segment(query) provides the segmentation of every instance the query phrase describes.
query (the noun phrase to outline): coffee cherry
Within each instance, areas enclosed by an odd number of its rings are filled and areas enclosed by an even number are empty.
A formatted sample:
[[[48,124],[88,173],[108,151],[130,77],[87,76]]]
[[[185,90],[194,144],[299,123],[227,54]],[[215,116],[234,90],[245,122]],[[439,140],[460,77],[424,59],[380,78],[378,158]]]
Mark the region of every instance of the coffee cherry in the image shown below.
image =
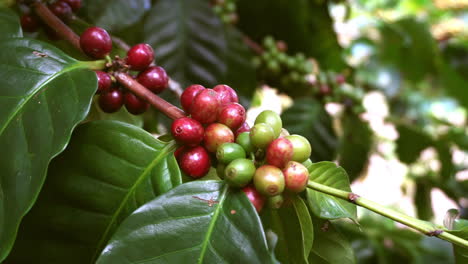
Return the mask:
[[[282,127],[282,121],[279,115],[273,111],[269,110],[265,110],[258,115],[255,121],[255,124],[264,123],[268,124],[269,125],[273,128],[275,138],[276,138],[280,135]]]
[[[293,144],[293,155],[292,160],[294,161],[301,162],[305,162],[310,156],[312,151],[311,146],[309,142],[305,137],[298,135],[292,135],[284,137],[287,139]]]
[[[247,184],[251,182],[256,170],[256,168],[252,160],[241,158],[233,161],[226,166],[225,171],[225,179],[227,183],[231,186],[236,187],[243,187],[247,185]]]
[[[83,32],[80,37],[80,45],[83,51],[89,56],[98,59],[103,58],[111,52],[112,46],[112,41],[108,33],[103,29],[99,27],[90,27]]]
[[[246,195],[255,208],[257,212],[260,212],[262,209],[264,205],[265,201],[265,197],[264,197],[251,185],[244,187],[242,190]]]
[[[183,117],[178,119],[173,122],[171,128],[171,132],[175,140],[183,144],[194,146],[200,144],[203,139],[204,134],[204,130],[202,125],[197,121],[191,118],[187,117]]]
[[[297,193],[304,191],[306,188],[309,177],[309,173],[306,167],[300,163],[293,161],[289,161],[283,170],[285,181],[285,188],[290,191]]]
[[[254,125],[250,132],[250,138],[252,145],[258,148],[264,148],[266,147],[276,138],[274,134],[274,130],[272,129],[270,125],[264,123],[261,123]]]
[[[274,209],[279,209],[283,205],[284,199],[283,195],[280,194],[272,197],[269,197],[267,203],[269,208]]]
[[[143,113],[146,112],[149,107],[149,104],[145,101],[139,98],[132,93],[131,92],[127,92],[124,96],[124,100],[125,106],[128,112],[134,115],[138,115]]]
[[[282,193],[285,187],[285,181],[284,176],[280,169],[276,167],[269,165],[263,165],[256,170],[253,180],[255,187],[257,191],[266,196],[275,196]]]
[[[234,89],[227,85],[217,85],[212,89],[218,93],[218,96],[221,106],[231,103],[238,103],[238,98],[237,94]]]
[[[242,124],[244,124],[246,118],[246,114],[245,110],[243,106],[237,103],[232,103],[227,105],[222,108],[218,115],[218,122],[224,124],[230,128],[234,131],[238,129]]]
[[[21,17],[20,21],[22,29],[26,32],[36,32],[38,29],[40,25],[39,21],[38,20],[34,15],[30,14],[25,14]]]
[[[275,166],[279,168],[283,168],[286,164],[288,162],[292,159],[293,153],[293,145],[288,139],[284,138],[278,138],[268,145],[266,152],[266,160],[268,164]]]
[[[201,85],[195,84],[196,85],[191,85],[187,87],[181,95],[180,99],[181,103],[182,106],[185,112],[190,113],[190,109],[194,99],[201,91],[205,89],[206,88]]]
[[[98,82],[98,86],[97,93],[101,93],[106,92],[111,88],[112,82],[111,76],[106,72],[100,71],[95,71],[97,76]]]
[[[151,46],[147,44],[143,43],[139,43],[141,44],[134,45],[127,53],[127,60],[126,58],[127,63],[130,67],[132,70],[141,71],[145,69],[151,64],[154,59],[154,52]]]
[[[123,103],[123,97],[122,92],[118,89],[112,89],[107,92],[103,93],[99,96],[99,105],[102,110],[107,113],[112,113],[117,111],[122,107]]]
[[[70,5],[67,2],[58,0],[60,1],[53,2],[49,7],[49,8],[53,14],[54,14],[61,19],[64,20],[68,19],[71,15],[72,13],[72,9]]]
[[[138,82],[154,93],[159,93],[161,92],[168,87],[169,78],[168,77],[165,70],[161,67],[157,66],[152,66],[143,71],[138,74],[137,79]]]
[[[210,158],[207,152],[204,148],[200,146],[190,148],[186,148],[180,155],[179,160],[179,164],[182,171],[188,175],[193,178],[200,178],[206,175],[210,169],[211,163]]]
[[[209,152],[216,152],[218,147],[224,143],[230,143],[234,142],[234,136],[231,130],[226,126],[222,124],[216,123],[214,123],[206,127],[205,131],[204,140],[204,144],[206,148]]]
[[[246,132],[250,132],[250,127],[247,122],[245,122],[240,126],[242,127],[238,128],[236,132],[235,131],[236,137],[241,133]]]
[[[174,157],[175,157],[177,161],[179,161],[181,154],[186,150],[187,146],[181,146],[177,148],[174,152]]]
[[[203,124],[207,124],[215,122],[217,118],[218,111],[219,105],[219,101],[217,93],[211,89],[205,89],[198,94],[195,98],[190,109],[191,117]]]
[[[77,11],[81,8],[81,0],[61,0],[67,3],[72,9],[72,10],[76,12]]]
[[[244,149],[239,145],[235,143],[224,143],[218,147],[216,153],[216,157],[218,161],[222,163],[227,164],[237,159],[244,158],[246,157],[246,153]]]
[[[335,80],[337,84],[341,84],[340,85],[345,83],[346,81],[346,77],[342,74],[338,74],[337,76],[336,74]]]
[[[246,153],[250,153],[254,152],[255,149],[251,142],[250,137],[250,132],[244,132],[240,134],[239,134],[236,139],[236,143],[240,145],[244,149]]]

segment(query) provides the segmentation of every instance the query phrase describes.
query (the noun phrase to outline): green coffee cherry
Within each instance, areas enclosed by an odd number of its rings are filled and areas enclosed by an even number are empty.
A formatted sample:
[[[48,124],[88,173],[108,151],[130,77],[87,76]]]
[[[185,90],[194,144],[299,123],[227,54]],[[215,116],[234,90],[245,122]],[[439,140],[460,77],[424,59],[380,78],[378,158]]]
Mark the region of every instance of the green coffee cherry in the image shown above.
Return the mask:
[[[222,163],[227,164],[233,161],[233,160],[246,157],[246,153],[242,146],[238,144],[234,143],[224,143],[218,147],[216,153],[216,157],[218,161]]]
[[[255,125],[251,128],[250,134],[250,138],[252,145],[258,148],[262,148],[262,149],[266,147],[276,138],[275,133],[273,129],[270,125],[264,123],[260,123]]]
[[[293,145],[293,156],[291,160],[296,161],[301,163],[306,161],[310,156],[312,151],[311,146],[309,142],[305,137],[298,135],[291,135],[284,137],[289,140],[290,140]]]
[[[285,187],[285,181],[284,176],[281,170],[276,167],[269,165],[263,165],[256,170],[253,180],[255,188],[257,189],[257,191],[266,196],[275,196],[282,193]]]
[[[236,139],[236,143],[240,145],[244,149],[246,153],[250,153],[255,151],[255,149],[251,142],[250,137],[250,132],[243,132],[238,135]]]
[[[284,201],[284,199],[283,195],[280,194],[269,198],[267,202],[268,207],[272,209],[279,209],[282,205]]]
[[[228,184],[234,187],[243,187],[250,183],[252,180],[256,170],[256,168],[253,161],[243,158],[237,159],[228,164],[225,169],[225,179]]]
[[[273,129],[275,138],[276,138],[280,135],[282,127],[282,121],[279,115],[273,111],[269,110],[265,110],[258,115],[255,121],[255,125],[256,124],[264,123],[270,125]]]

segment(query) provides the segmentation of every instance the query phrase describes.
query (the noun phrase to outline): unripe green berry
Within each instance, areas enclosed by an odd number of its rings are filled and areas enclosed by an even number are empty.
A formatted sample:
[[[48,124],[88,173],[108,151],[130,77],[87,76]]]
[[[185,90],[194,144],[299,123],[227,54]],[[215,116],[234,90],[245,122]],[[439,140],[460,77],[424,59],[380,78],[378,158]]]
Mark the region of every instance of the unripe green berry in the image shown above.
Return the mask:
[[[272,209],[279,209],[283,205],[284,199],[283,195],[280,194],[269,198],[268,197],[267,203],[268,207]]]
[[[246,153],[249,153],[254,152],[255,149],[251,142],[250,137],[250,132],[243,132],[238,135],[236,139],[236,143],[240,145],[244,149]]]
[[[266,147],[276,138],[275,133],[273,129],[270,125],[264,123],[260,123],[255,125],[251,128],[250,134],[250,138],[252,145],[258,148],[262,148],[262,149]]]
[[[224,143],[218,147],[216,153],[216,157],[218,161],[222,163],[227,164],[233,161],[233,160],[246,157],[246,153],[242,146],[238,144],[234,143]]]
[[[282,127],[282,121],[280,117],[276,112],[269,110],[265,110],[260,113],[257,117],[255,121],[255,125],[256,124],[264,123],[270,125],[273,129],[275,138],[276,138],[280,135]]]
[[[305,137],[298,135],[291,135],[284,137],[289,140],[290,140],[293,145],[293,156],[291,160],[296,161],[301,163],[307,160],[310,156],[312,151],[311,146],[309,142]]]
[[[243,187],[252,181],[254,175],[256,170],[255,166],[253,161],[247,159],[241,158],[242,159],[237,159],[228,164],[225,169],[225,179],[228,184],[235,187]]]

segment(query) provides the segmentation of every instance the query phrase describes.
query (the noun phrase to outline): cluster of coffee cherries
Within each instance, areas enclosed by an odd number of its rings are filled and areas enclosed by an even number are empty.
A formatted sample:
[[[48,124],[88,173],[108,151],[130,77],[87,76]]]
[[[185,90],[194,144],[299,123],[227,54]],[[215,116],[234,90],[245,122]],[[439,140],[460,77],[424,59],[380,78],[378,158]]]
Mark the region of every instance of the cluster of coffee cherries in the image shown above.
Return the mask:
[[[49,10],[59,18],[66,23],[67,23],[75,11],[76,13],[81,7],[81,0],[58,0],[53,2],[48,5]],[[58,40],[59,38],[56,32],[52,29],[48,27],[43,25],[40,20],[36,15],[29,11],[21,16],[20,21],[22,28],[25,32],[34,32],[38,31],[41,27],[44,29],[44,33],[52,40]]]
[[[238,16],[236,12],[237,7],[236,6],[236,0],[211,0],[211,4],[216,15],[218,15],[221,19],[223,23],[228,24],[234,24],[238,22]]]
[[[136,115],[144,113],[148,109],[149,105],[147,102],[139,98],[131,92],[116,84],[112,76],[112,71],[128,70],[139,73],[134,76],[138,82],[154,93],[159,93],[166,89],[168,85],[169,79],[164,69],[159,66],[152,66],[154,59],[154,52],[151,46],[143,42],[132,47],[128,50],[126,58],[121,60],[117,56],[114,64],[110,65],[107,71],[96,71],[98,82],[99,105],[102,110],[107,113],[112,113],[118,111],[124,104],[129,113]],[[102,59],[109,55],[112,49],[112,41],[107,31],[99,27],[90,27],[83,32],[80,37],[80,46],[84,53],[91,57],[98,59]]]
[[[308,59],[301,53],[294,55],[290,55],[286,54],[287,46],[283,41],[276,41],[270,36],[264,38],[263,43],[263,50],[262,54],[254,59],[254,63],[257,68],[259,77],[264,80],[269,84],[276,87],[280,87],[287,91],[295,91],[310,87],[311,85],[310,75],[313,74],[314,69],[314,65],[312,61]]]
[[[217,85],[212,89],[208,89],[200,85],[193,85],[186,88],[181,97],[181,105],[191,117],[183,117],[174,121],[171,128],[171,132],[176,141],[183,146],[177,149],[174,154],[182,171],[193,178],[199,178],[205,176],[211,167],[213,158],[217,171],[218,176],[226,181],[230,186],[243,189],[258,211],[262,209],[266,200],[274,208],[279,208],[283,202],[283,192],[294,193],[302,192],[306,187],[309,176],[306,166],[310,163],[311,146],[307,139],[298,135],[289,135],[286,130],[282,128],[282,121],[278,114],[269,110],[265,110],[257,116],[254,126],[250,129],[245,121],[246,117],[245,109],[239,104],[237,95],[233,89],[226,85]]]

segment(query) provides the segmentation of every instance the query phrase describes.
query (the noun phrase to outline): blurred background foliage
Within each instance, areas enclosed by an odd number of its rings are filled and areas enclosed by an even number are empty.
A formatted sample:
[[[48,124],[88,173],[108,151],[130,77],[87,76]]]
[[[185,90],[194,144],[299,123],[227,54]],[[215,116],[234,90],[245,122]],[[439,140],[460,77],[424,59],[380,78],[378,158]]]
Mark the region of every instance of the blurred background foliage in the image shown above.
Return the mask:
[[[173,0],[91,1],[85,1],[81,14],[88,22],[102,26],[129,43],[148,42],[154,47],[157,61],[182,88],[195,82],[210,87],[224,82],[237,90],[244,105],[250,106],[248,117],[250,121],[264,108],[280,112],[288,132],[305,135],[313,145],[313,161],[329,160],[337,162],[348,171],[355,192],[419,217],[442,224],[447,209],[454,208],[461,218],[468,218],[468,141],[467,120],[468,98],[468,0],[240,0]],[[445,242],[419,235],[375,215],[361,213],[359,226],[333,223],[336,231],[347,234],[359,263],[454,263],[451,247]],[[157,134],[166,133],[169,120],[152,110],[142,117],[129,118],[127,113],[118,113],[111,116],[94,111],[92,119],[117,119],[144,127]],[[162,96],[173,103],[177,102],[175,94],[165,90]],[[75,21],[74,28],[80,28],[80,21]],[[386,223],[382,229],[376,221]]]

